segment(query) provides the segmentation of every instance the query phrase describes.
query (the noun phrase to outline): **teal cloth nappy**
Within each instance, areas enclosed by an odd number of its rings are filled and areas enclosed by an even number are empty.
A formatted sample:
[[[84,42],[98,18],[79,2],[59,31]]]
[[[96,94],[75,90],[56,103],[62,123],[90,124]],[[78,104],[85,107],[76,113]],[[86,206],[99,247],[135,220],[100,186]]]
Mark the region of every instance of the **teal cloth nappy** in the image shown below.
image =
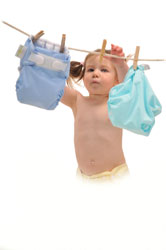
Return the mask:
[[[161,105],[159,101],[155,95],[149,83],[147,78],[144,73],[144,66],[140,65],[135,71],[132,66],[130,68],[123,82],[117,85],[110,90],[109,94],[109,98],[107,103],[108,105],[108,113],[110,120],[114,126],[126,129],[135,133],[147,136],[150,134],[151,130],[155,123],[155,116],[161,113],[161,109],[162,109]]]

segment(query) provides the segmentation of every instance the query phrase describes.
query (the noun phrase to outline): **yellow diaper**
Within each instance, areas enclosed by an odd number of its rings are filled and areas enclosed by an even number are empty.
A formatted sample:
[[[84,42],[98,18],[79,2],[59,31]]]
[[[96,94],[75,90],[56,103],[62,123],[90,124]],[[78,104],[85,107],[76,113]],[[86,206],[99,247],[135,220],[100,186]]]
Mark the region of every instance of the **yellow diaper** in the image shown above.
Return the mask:
[[[93,175],[89,176],[82,173],[78,167],[77,172],[77,177],[78,177],[84,180],[97,181],[104,181],[106,180],[114,182],[114,181],[119,180],[123,177],[129,176],[129,171],[128,167],[126,163],[124,163],[114,168],[110,171],[106,171]]]

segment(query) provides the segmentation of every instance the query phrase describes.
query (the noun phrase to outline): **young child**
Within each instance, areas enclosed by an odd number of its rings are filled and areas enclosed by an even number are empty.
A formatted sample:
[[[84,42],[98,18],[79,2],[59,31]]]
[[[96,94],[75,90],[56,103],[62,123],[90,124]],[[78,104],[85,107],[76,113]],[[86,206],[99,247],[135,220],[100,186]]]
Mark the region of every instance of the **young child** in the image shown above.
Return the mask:
[[[79,81],[83,78],[84,85],[89,93],[89,96],[84,96],[76,90],[66,86],[63,97],[61,98],[61,102],[72,109],[75,121],[74,134],[74,140],[76,156],[78,163],[78,174],[84,178],[94,179],[107,178],[111,179],[111,178],[115,179],[120,176],[124,176],[128,173],[128,169],[122,147],[122,129],[113,126],[108,116],[107,103],[110,89],[114,86],[122,82],[129,68],[125,60],[108,57],[104,57],[101,64],[99,60],[100,55],[88,54],[85,59],[84,63],[75,62],[71,62],[70,73],[70,79]],[[105,52],[120,56],[124,56],[123,49],[118,46],[111,45],[111,51],[107,50]]]

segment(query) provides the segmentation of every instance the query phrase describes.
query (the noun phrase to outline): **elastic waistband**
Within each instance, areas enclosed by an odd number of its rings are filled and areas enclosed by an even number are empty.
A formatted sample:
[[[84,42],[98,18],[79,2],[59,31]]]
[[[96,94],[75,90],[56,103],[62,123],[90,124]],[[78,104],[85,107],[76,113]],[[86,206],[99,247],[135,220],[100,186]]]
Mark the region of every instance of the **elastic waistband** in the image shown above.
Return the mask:
[[[78,167],[77,173],[83,175],[81,176],[89,179],[95,179],[105,177],[110,177],[108,178],[115,177],[119,177],[129,174],[129,170],[127,164],[125,163],[123,164],[122,164],[116,167],[109,171],[105,171],[94,175],[89,176],[82,173]]]

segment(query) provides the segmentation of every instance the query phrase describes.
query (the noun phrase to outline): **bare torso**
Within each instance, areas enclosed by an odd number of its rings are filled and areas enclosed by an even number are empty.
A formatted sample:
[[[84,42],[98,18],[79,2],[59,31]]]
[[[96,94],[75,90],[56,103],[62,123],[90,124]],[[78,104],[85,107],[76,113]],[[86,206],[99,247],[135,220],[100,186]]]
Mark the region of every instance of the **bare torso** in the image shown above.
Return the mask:
[[[87,175],[91,175],[99,173],[105,171],[110,170],[119,165],[125,163],[125,160],[122,148],[122,130],[113,126],[108,116],[107,105],[107,98],[99,100],[91,99],[90,97],[79,94],[78,93],[76,105],[73,109],[73,113],[75,118],[74,137],[75,150],[79,168],[83,173]]]

